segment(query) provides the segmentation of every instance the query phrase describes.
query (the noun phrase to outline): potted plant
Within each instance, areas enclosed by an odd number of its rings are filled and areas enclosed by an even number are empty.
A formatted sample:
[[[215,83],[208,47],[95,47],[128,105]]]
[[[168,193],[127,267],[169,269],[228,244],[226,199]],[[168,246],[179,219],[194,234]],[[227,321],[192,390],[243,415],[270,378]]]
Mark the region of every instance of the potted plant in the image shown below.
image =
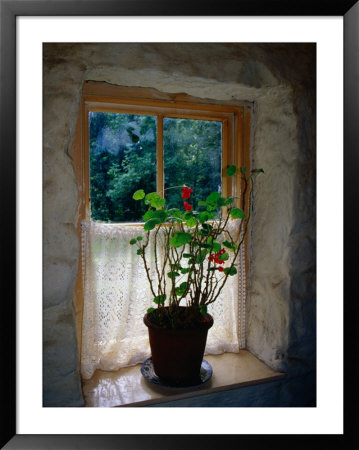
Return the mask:
[[[131,239],[130,244],[137,248],[137,254],[143,261],[150,289],[153,296],[154,307],[149,308],[144,318],[144,322],[148,328],[153,368],[159,378],[170,384],[184,386],[198,382],[208,331],[213,324],[213,318],[207,311],[207,307],[217,299],[229,277],[238,273],[235,264],[246,235],[250,218],[254,176],[264,170],[256,169],[249,171],[243,166],[239,172],[242,185],[242,197],[223,197],[217,192],[210,193],[205,200],[198,202],[200,211],[194,211],[190,202],[193,190],[186,185],[168,188],[181,190],[182,207],[166,209],[165,200],[158,192],[146,193],[141,189],[133,193],[133,200],[144,201],[149,208],[143,217],[145,234]],[[231,177],[238,173],[236,166],[232,165],[226,169],[227,176]],[[236,232],[229,231],[229,222],[236,220]],[[150,259],[155,266],[150,268]]]

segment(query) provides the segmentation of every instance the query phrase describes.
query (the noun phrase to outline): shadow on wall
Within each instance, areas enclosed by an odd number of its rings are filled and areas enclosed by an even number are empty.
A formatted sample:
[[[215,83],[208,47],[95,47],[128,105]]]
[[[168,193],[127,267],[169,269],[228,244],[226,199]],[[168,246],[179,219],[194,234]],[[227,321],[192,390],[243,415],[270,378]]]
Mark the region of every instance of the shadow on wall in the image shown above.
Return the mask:
[[[293,381],[292,391],[296,387],[301,402],[306,403],[310,406],[316,406],[316,150],[315,146],[316,112],[315,108],[316,102],[315,89],[308,89],[297,86],[294,90],[294,107],[298,116],[298,141],[301,149],[305,149],[301,160],[297,167],[297,181],[293,202],[297,211],[301,213],[300,225],[292,230],[290,244],[293,249],[291,256],[291,266],[293,270],[291,279],[290,292],[291,300],[289,314],[290,325],[289,334],[289,345],[287,353],[287,365],[289,374],[294,373],[298,376]],[[310,81],[315,86],[316,81],[314,76]],[[300,267],[296,264],[298,260],[302,261]]]

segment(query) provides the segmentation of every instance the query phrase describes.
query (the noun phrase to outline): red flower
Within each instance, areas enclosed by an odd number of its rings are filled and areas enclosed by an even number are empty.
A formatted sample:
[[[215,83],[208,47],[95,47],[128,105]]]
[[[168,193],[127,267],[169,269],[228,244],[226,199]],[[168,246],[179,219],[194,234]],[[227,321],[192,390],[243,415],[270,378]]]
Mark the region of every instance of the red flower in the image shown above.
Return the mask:
[[[223,272],[224,268],[221,266],[219,266],[218,269],[220,272]]]
[[[189,199],[193,190],[185,185],[184,186],[182,189],[182,198],[185,199]]]
[[[213,261],[217,264],[224,264],[225,262],[218,257],[223,254],[224,254],[226,250],[223,247],[222,249],[214,254],[212,254],[208,257],[208,261],[209,259],[212,263]],[[223,271],[223,268],[217,268],[221,271]]]
[[[184,207],[186,211],[191,211],[192,209],[192,205],[191,205],[186,202],[182,203],[184,204]]]

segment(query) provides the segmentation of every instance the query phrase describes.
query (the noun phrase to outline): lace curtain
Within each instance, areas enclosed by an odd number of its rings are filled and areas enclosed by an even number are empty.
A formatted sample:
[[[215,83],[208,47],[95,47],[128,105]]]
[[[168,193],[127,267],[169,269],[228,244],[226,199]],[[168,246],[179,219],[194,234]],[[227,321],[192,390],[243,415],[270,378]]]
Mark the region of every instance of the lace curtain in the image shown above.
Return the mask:
[[[86,379],[90,379],[96,369],[115,371],[122,367],[134,365],[142,362],[150,356],[150,350],[147,327],[143,324],[143,317],[149,307],[154,306],[142,260],[136,253],[133,246],[129,245],[129,241],[143,232],[143,225],[110,224],[82,221],[82,247],[84,302],[82,333],[81,374]],[[214,326],[209,330],[205,354],[219,354],[225,352],[237,352],[245,346],[245,265],[244,250],[242,250],[237,266],[237,274],[229,278],[218,299],[208,306],[208,311],[214,318]],[[149,265],[153,278],[155,275],[153,260]],[[150,238],[148,253],[152,255]],[[236,225],[234,220],[231,226]]]

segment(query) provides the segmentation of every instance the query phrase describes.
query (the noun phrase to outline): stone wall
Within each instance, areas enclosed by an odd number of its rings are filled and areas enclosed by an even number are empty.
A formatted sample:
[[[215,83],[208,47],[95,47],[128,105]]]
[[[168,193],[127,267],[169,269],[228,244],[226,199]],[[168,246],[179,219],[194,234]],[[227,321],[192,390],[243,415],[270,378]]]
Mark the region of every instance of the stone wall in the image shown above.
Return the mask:
[[[315,109],[315,44],[193,44],[44,44],[44,154],[44,406],[83,406],[79,372],[74,309],[74,288],[77,272],[79,241],[76,229],[78,194],[71,153],[83,84],[85,80],[101,81],[124,86],[152,87],[167,93],[185,93],[193,96],[218,100],[246,100],[254,103],[255,109],[252,142],[253,167],[262,167],[266,173],[258,178],[252,227],[251,268],[249,280],[248,349],[276,370],[284,370],[289,374],[278,390],[277,405],[313,404],[315,396]],[[260,401],[262,386],[254,403]]]

